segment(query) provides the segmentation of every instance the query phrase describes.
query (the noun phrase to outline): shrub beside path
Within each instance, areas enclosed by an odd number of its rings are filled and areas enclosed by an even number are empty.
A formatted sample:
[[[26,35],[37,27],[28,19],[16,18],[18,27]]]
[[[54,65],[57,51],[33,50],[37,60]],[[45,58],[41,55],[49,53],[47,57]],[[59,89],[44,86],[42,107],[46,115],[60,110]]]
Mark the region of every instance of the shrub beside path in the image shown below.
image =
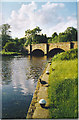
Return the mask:
[[[43,118],[41,119],[45,118],[43,119],[49,118],[49,107],[48,92],[48,84],[42,85],[39,80],[38,78],[38,81],[37,86],[35,92],[33,96],[33,98],[28,111],[27,116],[28,120],[30,118],[36,119],[34,118],[41,118],[39,119]],[[50,75],[46,74],[47,69],[49,72],[50,66],[49,62],[46,68],[43,72],[43,73],[40,77],[42,80],[48,83],[48,80],[49,76]],[[40,98],[41,99],[45,99],[46,103],[45,107],[42,108],[39,103]]]

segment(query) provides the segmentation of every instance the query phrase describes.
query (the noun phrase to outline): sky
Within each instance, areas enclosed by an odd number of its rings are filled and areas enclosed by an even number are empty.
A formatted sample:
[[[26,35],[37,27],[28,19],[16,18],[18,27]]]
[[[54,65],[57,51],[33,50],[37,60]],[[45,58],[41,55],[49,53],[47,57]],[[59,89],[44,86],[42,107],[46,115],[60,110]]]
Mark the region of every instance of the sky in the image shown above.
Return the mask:
[[[42,29],[41,33],[45,34],[49,37],[55,32],[57,32],[59,34],[60,32],[64,32],[67,28],[68,27],[73,27],[77,28],[77,2],[37,2],[31,1],[33,2],[2,2],[2,11],[0,11],[0,15],[2,15],[2,22],[1,20],[0,25],[6,23],[10,24],[11,28],[11,34],[13,38],[17,37],[20,38],[25,36],[25,31],[28,29],[33,29],[37,26],[38,26]]]

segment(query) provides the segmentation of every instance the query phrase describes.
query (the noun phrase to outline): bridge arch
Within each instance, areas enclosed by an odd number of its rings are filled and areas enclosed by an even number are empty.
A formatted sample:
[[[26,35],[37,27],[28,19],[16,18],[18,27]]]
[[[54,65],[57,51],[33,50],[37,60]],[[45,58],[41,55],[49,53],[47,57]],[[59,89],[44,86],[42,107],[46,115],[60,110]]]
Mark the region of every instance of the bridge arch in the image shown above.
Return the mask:
[[[44,56],[44,51],[40,49],[36,49],[34,50],[30,53],[34,56]]]
[[[58,53],[64,52],[66,51],[60,48],[55,48],[51,49],[48,53],[48,56],[52,57]]]

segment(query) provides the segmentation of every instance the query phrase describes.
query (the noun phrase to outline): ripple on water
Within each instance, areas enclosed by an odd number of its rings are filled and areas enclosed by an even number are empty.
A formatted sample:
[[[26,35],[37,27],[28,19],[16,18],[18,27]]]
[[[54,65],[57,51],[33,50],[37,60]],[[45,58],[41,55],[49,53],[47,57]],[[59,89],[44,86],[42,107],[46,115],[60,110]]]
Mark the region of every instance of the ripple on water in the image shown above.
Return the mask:
[[[3,96],[2,94],[3,101],[2,106],[3,104],[3,118],[25,118],[30,104],[32,99],[33,94],[36,86],[38,77],[39,77],[43,70],[45,66],[45,62],[47,61],[45,57],[37,58],[39,57],[34,57],[30,59],[29,55],[28,57],[24,57],[20,56],[12,57],[8,56],[10,57],[3,57],[2,62],[2,74],[3,90]]]

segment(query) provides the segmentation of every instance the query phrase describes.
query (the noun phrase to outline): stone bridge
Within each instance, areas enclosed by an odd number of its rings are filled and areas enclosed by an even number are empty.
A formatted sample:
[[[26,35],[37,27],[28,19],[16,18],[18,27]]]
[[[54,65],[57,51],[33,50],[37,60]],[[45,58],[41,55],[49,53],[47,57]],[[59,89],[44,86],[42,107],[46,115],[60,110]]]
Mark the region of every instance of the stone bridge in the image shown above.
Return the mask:
[[[53,51],[56,52],[56,51],[60,52],[67,51],[71,49],[74,49],[78,47],[77,45],[77,41],[74,41],[70,42],[66,42],[52,43],[47,43],[35,44],[29,45],[24,49],[28,50],[28,53],[29,55],[34,53],[36,50],[37,52],[39,51],[43,52],[44,55],[47,55]],[[40,53],[38,53],[38,54],[39,54]]]

